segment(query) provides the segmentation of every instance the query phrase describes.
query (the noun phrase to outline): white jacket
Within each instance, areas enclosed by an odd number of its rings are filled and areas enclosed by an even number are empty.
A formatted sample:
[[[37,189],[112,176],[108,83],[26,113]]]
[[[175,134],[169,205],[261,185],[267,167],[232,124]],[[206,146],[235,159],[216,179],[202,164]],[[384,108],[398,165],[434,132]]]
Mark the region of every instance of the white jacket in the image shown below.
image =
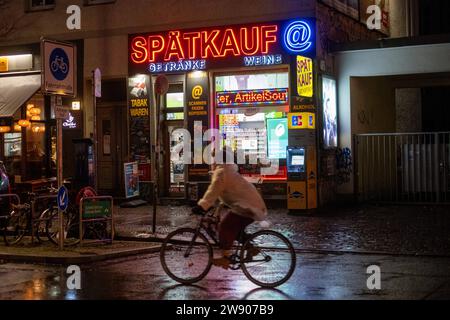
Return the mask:
[[[263,199],[253,184],[252,184],[239,174],[237,164],[225,164],[223,165],[218,165],[212,176],[212,181],[208,189],[203,197],[197,204],[205,210],[207,210],[214,205],[217,199],[218,199],[230,208],[235,213],[242,216],[251,218],[257,221],[263,221],[267,216],[267,209]]]

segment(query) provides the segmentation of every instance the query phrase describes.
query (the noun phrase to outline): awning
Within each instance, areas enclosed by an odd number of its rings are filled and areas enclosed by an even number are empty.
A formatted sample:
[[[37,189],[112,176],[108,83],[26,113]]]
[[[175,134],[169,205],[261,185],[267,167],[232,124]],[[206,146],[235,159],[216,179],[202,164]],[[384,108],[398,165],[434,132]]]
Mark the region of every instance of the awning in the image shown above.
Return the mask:
[[[0,117],[12,117],[20,107],[34,95],[41,87],[41,77],[40,73],[35,75],[31,75],[8,77],[0,77]]]

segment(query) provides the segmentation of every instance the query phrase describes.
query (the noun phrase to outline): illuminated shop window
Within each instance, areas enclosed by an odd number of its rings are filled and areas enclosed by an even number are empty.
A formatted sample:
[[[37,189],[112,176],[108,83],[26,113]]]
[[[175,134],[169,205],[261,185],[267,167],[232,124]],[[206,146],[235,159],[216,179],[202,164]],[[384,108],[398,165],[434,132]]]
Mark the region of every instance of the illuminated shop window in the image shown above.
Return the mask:
[[[279,73],[267,73],[253,74],[231,75],[220,76],[216,77],[216,92],[225,91],[248,90],[274,89],[279,88],[289,88],[289,78],[287,72],[281,72]]]
[[[177,92],[175,93],[167,93],[166,98],[166,107],[169,108],[183,108],[184,106],[184,93],[182,92]]]

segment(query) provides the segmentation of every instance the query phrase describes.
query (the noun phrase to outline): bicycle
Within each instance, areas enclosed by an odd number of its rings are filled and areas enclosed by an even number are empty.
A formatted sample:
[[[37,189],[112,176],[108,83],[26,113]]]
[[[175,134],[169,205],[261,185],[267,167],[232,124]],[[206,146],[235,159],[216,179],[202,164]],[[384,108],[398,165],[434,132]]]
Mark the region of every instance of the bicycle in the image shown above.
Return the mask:
[[[50,204],[46,209],[42,211],[36,220],[32,215],[33,214],[31,204],[37,196],[35,193],[27,193],[27,197],[30,199],[29,203],[21,204],[18,205],[14,204],[10,205],[12,209],[8,216],[7,215],[4,222],[3,233],[4,241],[7,246],[15,245],[21,242],[24,237],[27,233],[32,234],[35,236],[38,242],[43,242],[43,239],[42,235],[45,234],[45,227],[44,223],[49,220],[55,210],[54,206]]]
[[[218,225],[218,215],[222,210],[223,204],[211,209],[202,216],[196,228],[180,228],[170,233],[163,242],[160,254],[161,263],[164,270],[171,279],[183,284],[193,284],[203,279],[209,272],[212,266],[213,254],[213,246],[206,236],[211,239],[216,248],[219,244],[214,227]],[[264,230],[251,234],[245,242],[243,233],[239,236],[239,244],[233,247],[233,253],[230,258],[230,270],[241,270],[249,280],[259,286],[267,288],[273,288],[281,285],[290,279],[295,269],[296,263],[296,255],[292,244],[286,237],[279,233],[271,230]]]

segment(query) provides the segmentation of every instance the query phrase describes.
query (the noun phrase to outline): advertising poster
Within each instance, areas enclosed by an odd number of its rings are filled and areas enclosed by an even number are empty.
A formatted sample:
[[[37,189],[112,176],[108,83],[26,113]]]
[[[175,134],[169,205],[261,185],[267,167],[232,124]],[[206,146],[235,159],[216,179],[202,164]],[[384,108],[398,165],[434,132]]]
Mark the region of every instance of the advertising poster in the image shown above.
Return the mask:
[[[327,77],[323,77],[322,81],[323,103],[323,139],[325,148],[337,148],[337,101],[336,84],[336,80]]]
[[[389,14],[390,16],[389,9],[389,0],[360,0],[360,18],[362,23],[367,24],[370,14],[367,14],[367,10],[370,6],[375,5],[379,6],[381,10],[382,14],[381,25],[381,30],[378,30],[387,35],[391,34],[390,33],[390,21]]]
[[[127,198],[131,198],[139,196],[139,169],[138,164],[137,162],[133,162],[131,163],[125,163],[124,166],[125,188],[125,197]]]
[[[208,73],[204,72],[196,72],[187,74],[186,93],[187,115],[187,129],[195,135],[200,135],[203,137],[204,132],[208,129],[208,118],[209,96],[208,97],[209,89]],[[196,182],[209,181],[209,166],[206,164],[193,164],[188,166],[188,180],[191,182]],[[193,142],[191,148],[191,149],[195,156],[195,147]],[[203,150],[199,153],[197,149],[199,154],[203,154]]]
[[[146,74],[128,78],[128,107],[130,143],[130,149],[131,159],[138,162],[142,176],[140,178],[141,181],[149,181],[150,164],[151,155],[150,128],[150,108],[151,102],[150,77]]]
[[[267,129],[268,151],[268,159],[286,159],[286,152],[288,144],[288,123],[287,118],[279,118],[277,119],[267,119]]]

